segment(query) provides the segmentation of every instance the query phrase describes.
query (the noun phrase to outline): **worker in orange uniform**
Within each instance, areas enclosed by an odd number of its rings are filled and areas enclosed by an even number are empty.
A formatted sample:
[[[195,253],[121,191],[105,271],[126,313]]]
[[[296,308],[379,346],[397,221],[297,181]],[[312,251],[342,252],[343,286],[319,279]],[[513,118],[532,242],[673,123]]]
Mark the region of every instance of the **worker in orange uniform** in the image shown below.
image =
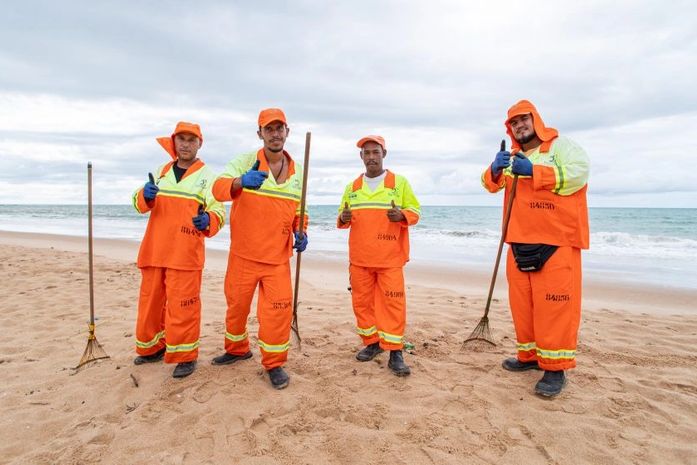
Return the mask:
[[[177,363],[173,373],[174,378],[186,377],[195,371],[198,354],[201,312],[200,289],[205,256],[204,238],[214,236],[224,224],[225,212],[223,205],[213,198],[211,188],[216,174],[196,156],[204,138],[198,124],[179,122],[171,136],[158,138],[158,143],[173,157],[171,161],[160,166],[145,185],[134,193],[132,199],[134,208],[140,213],[151,212],[136,263],[142,274],[136,331],[136,350],[139,355],[133,360],[136,365],[159,361],[164,357],[165,363]]]
[[[511,152],[501,151],[497,153],[493,162],[482,174],[482,184],[490,193],[505,189],[504,206],[511,193],[514,176],[519,176],[505,240],[510,245],[507,258],[507,274],[510,304],[517,338],[517,357],[504,360],[503,369],[516,372],[541,368],[545,373],[535,387],[535,393],[545,397],[557,396],[566,384],[565,370],[576,367],[576,350],[581,307],[581,249],[589,248],[589,230],[586,195],[589,172],[589,157],[579,145],[567,137],[559,136],[557,130],[546,126],[532,103],[522,99],[509,109],[505,125],[512,142]]]
[[[247,321],[255,289],[259,287],[257,303],[258,341],[264,367],[274,388],[283,390],[289,383],[289,376],[283,368],[288,356],[292,315],[292,292],[289,261],[293,248],[300,252],[304,251],[308,242],[307,235],[299,231],[299,207],[301,198],[303,173],[301,165],[295,162],[284,148],[289,132],[284,111],[275,108],[261,110],[258,119],[258,138],[263,141],[263,148],[234,158],[214,183],[213,194],[218,201],[232,201],[230,224],[231,240],[225,284],[225,292],[227,303],[225,342],[225,353],[213,359],[213,365],[226,365],[252,357],[247,330]]]
[[[360,156],[365,166],[365,172],[346,187],[339,208],[337,227],[341,229],[349,229],[349,268],[353,308],[357,323],[356,329],[365,347],[356,354],[356,359],[362,362],[370,361],[385,350],[391,351],[388,366],[397,377],[410,375],[410,368],[405,364],[402,352],[406,320],[406,302],[403,271],[403,267],[409,259],[409,227],[417,223],[420,217],[420,205],[408,182],[404,177],[383,168],[383,161],[387,153],[385,141],[382,136],[370,135],[359,140]]]

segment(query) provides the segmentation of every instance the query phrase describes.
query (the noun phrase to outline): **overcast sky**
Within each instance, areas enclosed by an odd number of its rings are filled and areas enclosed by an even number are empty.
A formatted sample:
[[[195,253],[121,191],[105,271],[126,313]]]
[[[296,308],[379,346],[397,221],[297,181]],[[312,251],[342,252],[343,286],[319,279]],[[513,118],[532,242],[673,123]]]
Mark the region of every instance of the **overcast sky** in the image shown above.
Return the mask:
[[[259,148],[255,123],[259,109],[275,105],[285,110],[291,130],[287,148],[298,159],[302,158],[305,131],[313,131],[309,175],[310,203],[338,204],[344,186],[363,170],[355,143],[363,134],[383,134],[389,147],[385,166],[408,177],[422,204],[500,205],[502,198],[484,192],[478,179],[499,148],[507,108],[522,97],[534,101],[547,124],[579,142],[591,156],[590,206],[697,207],[697,172],[694,167],[697,110],[697,1],[477,2],[453,1],[323,1],[263,2],[97,1],[4,1],[0,18],[0,193],[3,203],[85,203],[86,161],[94,162],[95,202],[127,204],[132,191],[147,180],[147,173],[169,158],[154,138],[170,134],[178,119],[201,123],[205,142],[198,155],[217,172],[236,154]]]

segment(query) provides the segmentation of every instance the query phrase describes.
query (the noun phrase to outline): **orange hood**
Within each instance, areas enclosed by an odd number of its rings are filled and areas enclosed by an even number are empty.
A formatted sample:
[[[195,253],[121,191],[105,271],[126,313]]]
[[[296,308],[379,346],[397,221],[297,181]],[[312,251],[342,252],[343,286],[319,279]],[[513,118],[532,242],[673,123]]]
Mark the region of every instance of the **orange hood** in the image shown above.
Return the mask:
[[[537,111],[535,106],[528,100],[521,100],[509,108],[505,124],[507,133],[511,140],[511,152],[515,153],[521,150],[520,144],[515,139],[511,128],[509,122],[512,118],[516,116],[530,113],[532,117],[534,129],[538,138],[542,141],[540,148],[540,152],[548,152],[554,139],[558,136],[558,132],[555,128],[546,127],[541,117]]]
[[[196,135],[203,144],[203,137],[199,125],[195,123],[182,122],[178,122],[173,133],[169,137],[165,136],[156,138],[157,141],[170,156],[175,160],[177,159],[174,142],[174,135],[181,133],[190,133]]]

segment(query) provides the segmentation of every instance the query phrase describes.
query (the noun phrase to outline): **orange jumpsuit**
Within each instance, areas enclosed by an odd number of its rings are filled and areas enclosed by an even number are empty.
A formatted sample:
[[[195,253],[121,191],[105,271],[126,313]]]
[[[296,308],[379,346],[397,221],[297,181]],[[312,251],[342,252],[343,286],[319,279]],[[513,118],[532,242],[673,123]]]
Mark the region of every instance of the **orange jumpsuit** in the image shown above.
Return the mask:
[[[383,350],[400,350],[403,346],[403,340],[406,324],[406,302],[403,273],[403,267],[409,259],[409,226],[416,224],[420,217],[420,205],[405,178],[387,170],[385,180],[372,192],[361,176],[346,187],[339,209],[340,216],[345,204],[349,204],[352,214],[352,220],[344,225],[338,217],[336,226],[341,229],[350,228],[349,239],[349,268],[353,308],[357,323],[356,330],[365,345],[379,342]],[[406,218],[400,222],[390,222],[386,212],[391,209],[393,200]]]
[[[225,292],[227,303],[225,343],[225,351],[233,355],[242,355],[249,351],[247,323],[251,302],[258,285],[257,318],[259,323],[258,342],[262,356],[262,364],[266,370],[282,366],[286,362],[290,345],[290,332],[292,317],[292,292],[289,260],[292,255],[293,233],[299,227],[299,207],[302,189],[302,167],[294,162],[288,153],[284,151],[288,167],[288,176],[285,182],[278,184],[270,172],[263,148],[258,151],[242,155],[228,163],[225,170],[216,180],[213,187],[213,196],[220,201],[232,201],[230,220],[231,242],[225,284]],[[258,190],[243,188],[230,195],[233,181],[248,171],[258,159],[260,163],[259,170],[269,172],[269,176]]]
[[[581,249],[589,248],[589,232],[586,196],[589,160],[583,149],[571,140],[558,134],[555,129],[546,127],[533,105],[523,99],[509,110],[506,122],[507,131],[512,141],[512,153],[519,151],[520,147],[513,137],[508,121],[515,116],[528,113],[532,114],[535,131],[542,142],[540,146],[525,153],[533,164],[533,176],[519,176],[505,240],[508,244],[513,243],[557,245],[558,249],[539,271],[523,272],[518,269],[510,247],[506,266],[509,289],[509,298],[517,339],[517,357],[521,362],[537,361],[542,369],[552,371],[565,370],[576,366],[576,350],[581,308]],[[495,181],[492,176],[491,167],[487,167],[482,176],[482,185],[492,193],[505,188],[504,206],[509,196],[514,176],[509,166]]]
[[[198,355],[201,311],[200,292],[202,271],[205,258],[204,237],[213,237],[224,224],[225,211],[223,205],[212,198],[211,187],[216,175],[201,161],[197,160],[187,170],[181,180],[177,183],[172,167],[176,161],[172,161],[158,168],[155,177],[160,191],[152,202],[145,201],[142,187],[133,194],[133,207],[140,213],[150,213],[146,231],[139,250],[137,264],[142,274],[136,329],[136,350],[139,355],[151,355],[166,347],[165,363],[180,363],[196,360]],[[192,223],[192,218],[197,215],[201,204],[210,215],[210,227],[204,231],[197,230]]]

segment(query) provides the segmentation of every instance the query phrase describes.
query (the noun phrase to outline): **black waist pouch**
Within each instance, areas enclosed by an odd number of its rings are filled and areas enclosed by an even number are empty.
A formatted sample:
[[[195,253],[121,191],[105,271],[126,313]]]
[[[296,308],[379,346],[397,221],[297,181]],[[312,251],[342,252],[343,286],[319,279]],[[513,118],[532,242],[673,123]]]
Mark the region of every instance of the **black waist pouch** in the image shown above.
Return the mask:
[[[539,271],[553,254],[557,250],[558,246],[542,244],[528,244],[512,243],[511,246],[518,269],[525,272]]]

